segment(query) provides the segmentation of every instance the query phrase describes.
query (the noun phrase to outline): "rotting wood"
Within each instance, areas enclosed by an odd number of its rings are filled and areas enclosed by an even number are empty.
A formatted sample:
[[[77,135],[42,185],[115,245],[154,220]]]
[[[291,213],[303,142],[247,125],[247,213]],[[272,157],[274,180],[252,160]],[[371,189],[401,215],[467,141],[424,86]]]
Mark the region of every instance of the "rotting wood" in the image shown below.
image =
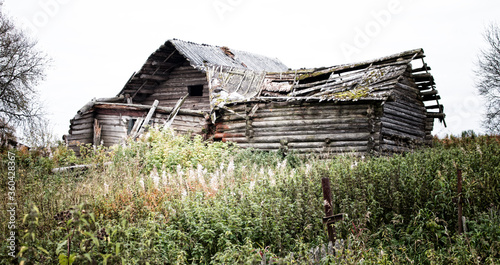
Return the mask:
[[[149,121],[153,115],[159,103],[158,99],[157,101],[156,99],[152,106],[143,122],[140,126],[138,131],[134,136],[133,134],[132,138],[135,139],[142,134],[146,126],[148,126],[149,122]]]
[[[102,128],[100,124],[98,119],[94,119],[93,133],[94,133],[93,139],[93,143],[94,147],[100,145],[101,141],[101,132]]]
[[[168,117],[165,121],[164,125],[164,129],[168,129],[172,124],[176,116],[186,99],[189,95],[189,93],[180,98]]]
[[[88,170],[88,169],[100,166],[102,166],[98,164],[85,164],[83,165],[76,165],[64,167],[56,168],[52,169],[52,173],[58,173],[72,171],[77,171]],[[106,163],[102,164],[104,166],[108,166],[112,164],[114,162],[104,162]]]

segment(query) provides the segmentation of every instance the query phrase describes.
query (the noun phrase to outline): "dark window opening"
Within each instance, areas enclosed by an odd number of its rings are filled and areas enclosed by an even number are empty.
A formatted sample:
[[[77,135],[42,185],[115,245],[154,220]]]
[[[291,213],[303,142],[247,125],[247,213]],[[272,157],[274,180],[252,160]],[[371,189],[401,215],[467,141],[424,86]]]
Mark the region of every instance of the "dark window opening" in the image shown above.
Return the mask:
[[[189,96],[198,97],[204,96],[203,95],[203,85],[195,85],[191,86],[188,86],[188,90]]]
[[[128,122],[127,131],[127,135],[130,135],[132,131],[133,127],[134,128],[136,121],[136,119],[129,119]]]

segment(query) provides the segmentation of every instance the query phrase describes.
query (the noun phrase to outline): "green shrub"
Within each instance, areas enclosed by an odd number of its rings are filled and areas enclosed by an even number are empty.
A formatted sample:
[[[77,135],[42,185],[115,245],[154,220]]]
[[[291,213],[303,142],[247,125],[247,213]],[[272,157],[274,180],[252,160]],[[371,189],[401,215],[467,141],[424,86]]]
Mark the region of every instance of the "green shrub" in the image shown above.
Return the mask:
[[[500,219],[498,212],[500,205],[500,141],[498,137],[467,134],[460,138],[452,137],[435,141],[435,147],[390,157],[371,157],[361,158],[342,156],[326,160],[252,150],[241,150],[232,144],[217,142],[205,142],[199,137],[175,136],[166,131],[151,130],[147,135],[126,145],[109,148],[82,146],[83,157],[77,159],[72,152],[60,146],[52,152],[52,158],[29,152],[16,152],[17,174],[18,231],[22,253],[17,259],[26,263],[65,264],[187,264],[256,264],[264,258],[283,264],[301,264],[310,262],[312,248],[325,243],[327,239],[322,221],[324,217],[321,178],[330,177],[334,213],[346,213],[344,220],[336,223],[337,238],[346,240],[345,248],[322,259],[321,264],[357,264],[362,262],[372,264],[492,264],[499,263]],[[462,169],[464,212],[468,231],[462,235],[457,234],[457,169]],[[51,173],[52,168],[83,163],[97,165],[85,171]],[[8,213],[3,210],[0,214],[1,233],[7,234]],[[61,213],[71,213],[71,219],[60,222],[54,218]],[[1,264],[6,264],[6,245],[1,245]],[[6,184],[7,167],[1,167],[1,179]],[[1,186],[0,191],[6,195],[7,187]],[[4,166],[9,158],[3,154]]]

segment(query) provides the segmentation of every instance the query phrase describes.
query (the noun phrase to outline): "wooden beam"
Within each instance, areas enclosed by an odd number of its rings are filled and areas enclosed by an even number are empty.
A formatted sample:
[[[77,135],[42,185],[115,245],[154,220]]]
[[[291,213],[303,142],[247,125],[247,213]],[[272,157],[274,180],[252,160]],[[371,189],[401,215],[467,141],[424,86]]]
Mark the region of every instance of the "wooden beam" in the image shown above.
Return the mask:
[[[415,82],[417,82],[428,81],[433,82],[434,80],[433,76],[429,73],[423,73],[419,74],[413,74],[412,76]]]
[[[132,137],[135,139],[143,133],[145,126],[147,126],[149,123],[149,121],[153,115],[159,103],[159,101],[157,100],[155,100],[144,121],[139,128],[138,133]]]
[[[422,96],[426,96],[437,95],[438,94],[438,90],[432,89],[434,90],[420,92],[420,93]]]
[[[426,71],[430,71],[432,69],[425,63],[423,67],[412,69],[412,73],[414,73]]]
[[[440,113],[428,112],[427,115],[427,117],[431,118],[435,118],[444,119],[446,117],[445,113]]]
[[[185,100],[189,95],[189,93],[186,94],[186,95],[179,99],[175,106],[172,110],[169,116],[166,120],[164,124],[164,129],[168,129],[170,127],[174,120],[176,116],[179,111]]]
[[[422,101],[425,101],[438,100],[442,98],[438,95],[426,95],[422,96]]]
[[[430,105],[432,106],[427,106],[424,108],[429,109],[437,109],[442,110],[444,108],[443,105]]]

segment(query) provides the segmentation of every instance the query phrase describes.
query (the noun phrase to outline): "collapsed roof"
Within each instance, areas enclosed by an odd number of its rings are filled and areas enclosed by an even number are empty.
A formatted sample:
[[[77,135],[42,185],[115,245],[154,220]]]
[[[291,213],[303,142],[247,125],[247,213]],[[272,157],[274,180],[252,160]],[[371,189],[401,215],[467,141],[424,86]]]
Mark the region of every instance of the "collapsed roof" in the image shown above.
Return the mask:
[[[280,101],[303,100],[332,101],[389,100],[393,95],[393,87],[398,86],[413,91],[422,96],[422,101],[436,101],[436,105],[429,105],[427,109],[437,109],[436,114],[430,113],[429,115],[444,121],[443,107],[439,102],[440,97],[437,92],[434,80],[424,59],[425,55],[423,49],[415,49],[372,60],[357,63],[318,68],[291,70],[277,59],[224,47],[200,44],[175,39],[169,40],[149,57],[139,72],[133,74],[118,96],[128,95],[133,98],[139,94],[151,95],[160,82],[168,80],[169,74],[174,68],[187,63],[193,67],[206,73],[210,91],[210,105],[212,112],[227,105],[251,101],[261,101],[276,100]],[[407,86],[399,82],[404,75],[411,75],[417,87]],[[421,60],[421,67],[412,69],[412,61]]]

